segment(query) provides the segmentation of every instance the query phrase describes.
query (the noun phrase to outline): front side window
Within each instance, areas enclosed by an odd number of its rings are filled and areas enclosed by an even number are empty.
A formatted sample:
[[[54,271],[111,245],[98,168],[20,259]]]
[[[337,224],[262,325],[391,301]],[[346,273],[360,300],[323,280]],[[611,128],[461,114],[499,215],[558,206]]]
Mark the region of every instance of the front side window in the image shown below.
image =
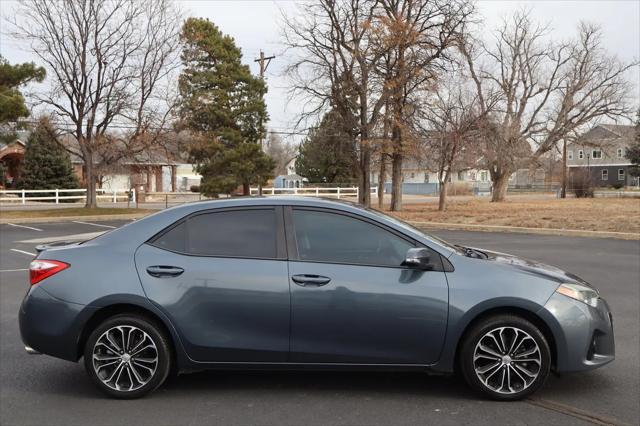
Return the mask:
[[[600,150],[592,150],[592,159],[601,159],[602,157],[602,151]]]
[[[608,180],[608,170],[604,169],[603,171],[602,169],[601,176],[601,180]]]
[[[362,220],[340,214],[327,212],[304,210],[293,210],[293,219],[298,250],[299,260],[325,262],[399,267],[404,260],[408,249],[414,247],[412,243],[380,227]]]
[[[190,217],[155,239],[152,244],[160,248],[193,255],[259,258],[277,258],[276,240],[277,226],[275,209],[250,209],[205,213]]]

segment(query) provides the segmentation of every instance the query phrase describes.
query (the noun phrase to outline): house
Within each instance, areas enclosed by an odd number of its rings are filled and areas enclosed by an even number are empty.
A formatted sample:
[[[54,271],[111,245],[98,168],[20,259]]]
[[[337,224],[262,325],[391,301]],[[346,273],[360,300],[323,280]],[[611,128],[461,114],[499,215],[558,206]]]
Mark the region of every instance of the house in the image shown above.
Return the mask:
[[[569,170],[569,180],[580,171],[587,172],[595,186],[607,187],[638,186],[638,177],[631,176],[628,171],[632,164],[626,157],[626,151],[633,142],[636,134],[635,126],[629,125],[622,125],[602,124],[596,126],[584,134],[575,141],[567,144],[567,162]]]
[[[296,169],[295,164],[297,159],[297,155],[286,162],[285,168],[286,174],[276,176],[273,181],[273,186],[276,188],[298,188],[303,187],[304,183],[308,182],[308,179],[301,176],[296,173]]]
[[[28,138],[29,133],[24,131],[18,131],[14,140],[6,144],[0,143],[0,163],[3,176],[0,176],[0,185],[3,185],[7,187],[12,187],[19,178],[21,173],[24,156],[26,141]]]

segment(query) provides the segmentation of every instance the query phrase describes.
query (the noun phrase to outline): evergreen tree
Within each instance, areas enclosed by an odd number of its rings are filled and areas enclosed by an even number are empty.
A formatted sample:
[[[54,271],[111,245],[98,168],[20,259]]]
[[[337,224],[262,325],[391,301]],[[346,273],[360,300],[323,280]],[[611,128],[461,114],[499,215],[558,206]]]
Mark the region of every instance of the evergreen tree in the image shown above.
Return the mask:
[[[28,63],[13,65],[10,64],[0,55],[0,124],[15,121],[20,118],[29,116],[29,112],[25,104],[24,99],[18,88],[32,81],[42,81],[45,76],[45,70],[41,67],[37,67],[32,63]]]
[[[266,106],[263,99],[266,89],[263,81],[253,76],[248,67],[241,62],[242,54],[232,38],[224,34],[209,20],[189,17],[183,25],[181,36],[183,47],[182,60],[184,67],[179,80],[179,89],[181,97],[180,113],[182,125],[204,140],[190,150],[190,158],[196,165],[196,170],[202,175],[201,190],[204,194],[214,196],[220,193],[230,193],[239,186],[243,186],[243,194],[248,195],[251,184],[265,184],[272,175],[276,163],[263,153],[258,144],[264,133],[263,123],[267,121]]]
[[[78,187],[78,181],[72,167],[69,155],[59,143],[53,125],[46,119],[41,119],[26,142],[22,175],[19,184],[19,188],[30,189],[73,189]]]
[[[309,179],[310,183],[353,183],[358,177],[358,164],[356,148],[356,139],[353,132],[348,130],[341,115],[333,109],[323,117],[318,127],[311,130],[300,146],[299,155],[296,162],[296,169],[297,173]]]

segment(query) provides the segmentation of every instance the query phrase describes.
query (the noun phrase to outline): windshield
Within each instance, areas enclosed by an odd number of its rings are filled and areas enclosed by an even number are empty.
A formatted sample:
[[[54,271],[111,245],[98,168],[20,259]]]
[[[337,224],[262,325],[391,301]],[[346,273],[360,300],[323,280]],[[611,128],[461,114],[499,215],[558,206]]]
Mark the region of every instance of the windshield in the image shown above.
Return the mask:
[[[385,219],[393,223],[397,226],[418,234],[429,240],[454,252],[460,253],[462,251],[460,247],[452,244],[440,238],[430,234],[425,233],[424,231],[402,220],[389,215],[384,214],[378,211],[373,209],[367,208],[368,212]]]

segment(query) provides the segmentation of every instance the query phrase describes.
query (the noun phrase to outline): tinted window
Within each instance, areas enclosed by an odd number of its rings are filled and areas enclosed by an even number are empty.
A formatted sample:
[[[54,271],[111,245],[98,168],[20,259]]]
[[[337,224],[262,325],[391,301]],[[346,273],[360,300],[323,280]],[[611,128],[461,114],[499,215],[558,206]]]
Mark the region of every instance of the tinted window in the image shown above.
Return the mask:
[[[275,213],[274,209],[258,209],[254,210],[243,210],[208,213],[190,217],[187,221],[173,228],[154,241],[153,245],[167,249],[197,255],[266,258],[276,258],[276,240],[277,226]]]
[[[293,217],[299,256],[301,260],[321,261],[328,262],[390,266],[400,266],[406,255],[407,250],[414,246],[409,242],[379,227],[364,221],[338,214],[314,211],[294,210]]]

